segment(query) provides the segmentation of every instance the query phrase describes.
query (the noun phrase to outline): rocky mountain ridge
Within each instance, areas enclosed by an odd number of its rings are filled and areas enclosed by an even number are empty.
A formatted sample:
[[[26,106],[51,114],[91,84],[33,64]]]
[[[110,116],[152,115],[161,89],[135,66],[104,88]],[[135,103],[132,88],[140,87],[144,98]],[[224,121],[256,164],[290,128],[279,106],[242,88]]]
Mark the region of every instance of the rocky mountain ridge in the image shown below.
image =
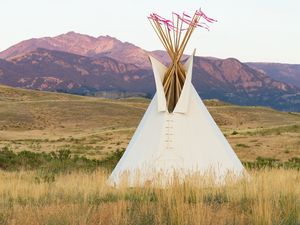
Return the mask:
[[[124,43],[114,38],[107,36],[101,36],[97,38],[71,32],[59,36],[27,40],[15,45],[0,53],[0,83],[16,87],[43,90],[58,91],[88,95],[98,95],[104,93],[113,92],[113,96],[118,96],[114,93],[124,93],[119,96],[130,96],[131,93],[151,97],[155,91],[153,76],[148,59],[148,53],[168,64],[168,56],[162,51],[148,52],[130,43]],[[263,105],[283,110],[300,111],[300,89],[294,85],[273,79],[268,73],[260,68],[256,68],[255,65],[242,63],[235,58],[221,59],[210,57],[194,57],[193,83],[202,98],[214,98],[242,105]]]

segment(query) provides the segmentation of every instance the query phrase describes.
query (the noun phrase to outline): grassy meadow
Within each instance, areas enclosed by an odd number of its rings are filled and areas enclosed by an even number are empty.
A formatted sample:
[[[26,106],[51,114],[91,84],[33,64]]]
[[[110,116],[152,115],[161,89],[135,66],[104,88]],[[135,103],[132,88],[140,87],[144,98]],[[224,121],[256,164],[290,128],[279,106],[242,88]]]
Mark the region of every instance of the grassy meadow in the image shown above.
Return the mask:
[[[269,225],[300,225],[300,175],[298,170],[268,169],[258,171],[250,171],[251,179],[237,182],[228,181],[226,185],[213,187],[199,183],[195,180],[187,180],[182,184],[174,183],[165,189],[147,187],[143,188],[131,188],[121,187],[117,189],[111,188],[106,183],[108,173],[100,169],[90,173],[82,172],[76,172],[69,174],[61,174],[54,180],[50,182],[40,182],[35,178],[39,175],[34,171],[26,172],[0,172],[0,224],[30,224],[35,225],[46,224],[53,225],[76,224],[84,225],[91,224],[101,224],[108,225],[122,224],[150,225],[154,224],[203,225],[226,225],[231,224],[246,225],[250,224]]]
[[[55,93],[31,91],[0,86],[0,149],[5,147],[17,152],[23,151],[44,152],[57,151],[61,149],[69,149],[72,153],[85,156],[89,158],[101,159],[111,152],[124,149],[130,140],[149,103],[148,99],[133,99],[111,100]],[[300,157],[300,114],[281,112],[272,109],[261,107],[242,107],[211,100],[205,102],[210,112],[241,160],[254,160],[258,157],[267,157],[285,161],[294,157]]]
[[[108,175],[126,147],[149,103],[147,99],[134,99],[112,100],[63,94],[25,90],[0,86],[0,225],[23,224],[45,224],[49,225],[82,224],[171,224],[205,224],[203,225],[216,224],[300,225],[300,113],[282,112],[262,107],[247,107],[237,106],[213,100],[204,102],[240,159],[248,169],[251,179],[235,182],[228,180],[224,186],[213,186],[201,183],[201,179],[188,179],[182,184],[175,182],[165,189],[151,187],[139,188],[129,188],[123,187],[116,189],[108,186],[106,182]]]

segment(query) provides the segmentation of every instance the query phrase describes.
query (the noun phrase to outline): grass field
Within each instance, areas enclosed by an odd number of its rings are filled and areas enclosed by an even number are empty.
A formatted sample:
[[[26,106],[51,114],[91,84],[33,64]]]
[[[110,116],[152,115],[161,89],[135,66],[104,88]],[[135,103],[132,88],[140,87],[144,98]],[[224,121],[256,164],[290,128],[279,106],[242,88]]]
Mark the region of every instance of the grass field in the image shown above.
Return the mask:
[[[60,149],[69,149],[74,153],[97,159],[105,157],[109,152],[126,148],[129,141],[148,105],[150,100],[140,99],[112,100],[53,93],[41,92],[11,88],[0,86],[0,148],[6,147],[15,151],[21,151],[26,150],[38,152],[44,152],[56,151]],[[283,112],[261,107],[244,107],[225,104],[215,101],[205,101],[210,112],[224,133],[241,160],[254,160],[259,156],[287,160],[293,157],[300,157],[300,114]]]
[[[133,225],[149,225],[158,224],[163,225],[167,224],[174,225],[216,225],[247,225],[251,224],[258,225],[300,225],[300,175],[298,170],[285,170],[271,169],[273,170],[250,171],[251,179],[237,182],[228,181],[224,186],[211,186],[203,184],[196,179],[188,180],[183,184],[173,183],[170,187],[163,189],[147,187],[143,188],[130,188],[122,187],[115,189],[106,185],[107,173],[101,170],[97,170],[91,173],[81,172],[60,175],[50,182],[41,182],[37,179],[39,175],[35,172],[0,172],[0,225],[17,224],[27,224],[38,225],[42,224],[53,225],[65,225],[69,224],[88,225],[101,224],[108,225],[124,224]]]
[[[300,148],[300,114],[276,111],[268,108],[235,106],[217,101],[205,101],[206,105],[241,160],[251,162],[262,162],[268,168],[249,170],[250,179],[237,182],[229,181],[224,186],[213,186],[201,183],[201,178],[188,179],[184,184],[174,183],[166,189],[150,187],[142,188],[129,188],[123,187],[116,189],[107,185],[106,181],[112,166],[120,156],[115,150],[124,150],[149,103],[146,99],[111,100],[54,93],[31,91],[0,86],[0,225],[26,224],[31,225],[57,225],[132,224],[136,225],[165,224],[242,225],[300,225],[300,174],[299,170]],[[277,164],[289,162],[297,165],[291,169],[277,169]]]

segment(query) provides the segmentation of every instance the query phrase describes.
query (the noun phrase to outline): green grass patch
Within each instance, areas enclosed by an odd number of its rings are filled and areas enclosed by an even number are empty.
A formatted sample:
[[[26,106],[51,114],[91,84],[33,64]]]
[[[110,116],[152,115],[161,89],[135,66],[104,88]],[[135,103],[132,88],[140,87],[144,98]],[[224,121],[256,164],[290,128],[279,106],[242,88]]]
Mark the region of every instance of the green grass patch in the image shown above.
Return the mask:
[[[288,126],[283,126],[272,128],[266,128],[253,131],[248,131],[244,134],[246,134],[250,136],[259,136],[276,135],[280,135],[284,133],[299,133],[300,131],[300,125],[292,125]]]
[[[17,153],[11,150],[7,147],[4,147],[0,152],[0,169],[9,171],[26,170],[40,170],[42,173],[47,172],[55,174],[63,172],[69,172],[81,170],[93,171],[99,167],[105,168],[109,170],[112,170],[119,160],[123,154],[125,150],[118,150],[109,154],[102,160],[90,159],[84,156],[80,156],[76,154],[71,154],[71,151],[68,149],[62,149],[56,152],[44,153],[46,152],[40,152],[22,151]]]
[[[64,149],[54,152],[47,153],[43,152],[38,152],[22,151],[17,153],[11,150],[7,147],[4,147],[0,152],[0,169],[8,171],[29,170],[38,170],[39,175],[36,179],[37,182],[51,182],[55,180],[55,175],[61,173],[65,173],[82,170],[85,171],[93,171],[100,167],[111,171],[116,165],[124,153],[125,149],[119,150],[109,153],[105,158],[100,160],[94,159],[90,159],[84,156],[80,156],[76,154],[72,154],[69,149]],[[284,162],[277,159],[271,158],[257,157],[255,161],[246,161],[241,163],[248,169],[278,168],[291,169],[295,169],[300,170],[300,158],[294,157]]]
[[[300,170],[300,158],[296,157],[293,157],[287,161],[285,161],[283,162],[277,159],[273,158],[261,157],[257,157],[255,161],[247,161],[243,162],[243,165],[248,169],[255,169],[274,168],[295,169]]]

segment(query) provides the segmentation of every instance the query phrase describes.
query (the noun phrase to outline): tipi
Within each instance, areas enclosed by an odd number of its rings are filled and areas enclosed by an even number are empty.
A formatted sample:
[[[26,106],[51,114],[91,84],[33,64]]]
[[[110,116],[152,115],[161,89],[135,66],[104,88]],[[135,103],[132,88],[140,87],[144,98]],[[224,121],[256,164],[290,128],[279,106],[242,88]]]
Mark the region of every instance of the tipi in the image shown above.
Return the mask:
[[[177,26],[174,26],[176,20],[172,22],[161,17],[156,14],[151,14],[150,19],[154,28],[168,52],[172,60],[172,65],[168,68],[153,57],[149,57],[152,65],[156,87],[156,92],[147,110],[133,136],[124,154],[113,171],[109,179],[110,183],[117,186],[124,179],[131,185],[153,182],[157,173],[164,173],[167,177],[172,175],[174,171],[182,176],[196,172],[204,173],[211,170],[218,179],[224,177],[229,172],[239,175],[243,173],[244,169],[240,161],[218,127],[206,108],[191,82],[192,78],[193,58],[193,54],[183,65],[179,60],[192,31],[197,26],[204,26],[203,23],[199,23],[200,16],[211,22],[215,20],[209,18],[201,11],[197,10],[193,18],[185,14],[181,16],[174,13],[177,18]],[[188,28],[185,29],[186,33],[181,42],[180,39],[183,23],[188,23]],[[171,37],[170,31],[173,31],[173,40]],[[166,30],[161,29],[164,24]]]

